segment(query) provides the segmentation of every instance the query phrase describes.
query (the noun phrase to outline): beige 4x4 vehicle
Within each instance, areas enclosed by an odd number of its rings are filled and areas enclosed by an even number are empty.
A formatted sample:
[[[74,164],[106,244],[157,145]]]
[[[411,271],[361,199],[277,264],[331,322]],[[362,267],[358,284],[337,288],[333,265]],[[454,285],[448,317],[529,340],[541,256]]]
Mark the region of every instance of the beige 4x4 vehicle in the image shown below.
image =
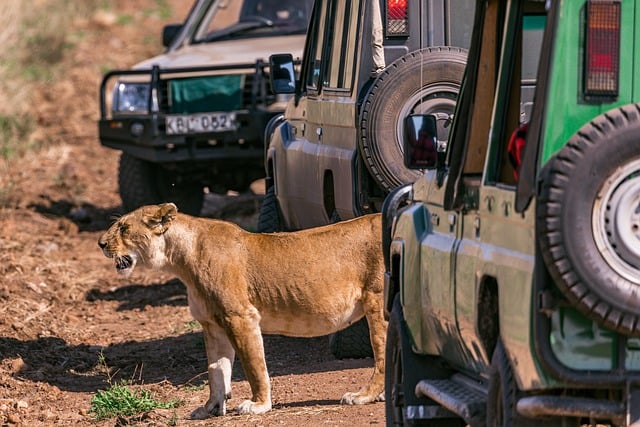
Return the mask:
[[[464,0],[427,1],[379,0],[370,1],[316,0],[310,23],[300,74],[296,79],[292,55],[271,56],[272,86],[277,94],[294,94],[283,115],[274,117],[266,129],[266,191],[258,221],[258,231],[267,232],[310,228],[378,211],[386,194],[398,185],[416,180],[421,174],[404,166],[401,142],[405,134],[404,117],[415,114],[436,114],[440,119],[440,135],[444,144],[463,73],[470,39],[474,4]],[[371,353],[366,322],[362,321],[331,337],[331,350],[337,358],[366,356]]]
[[[163,43],[167,48],[165,53],[137,64],[130,70],[114,70],[105,75],[100,89],[101,115],[99,122],[99,137],[102,145],[122,151],[119,168],[119,189],[124,209],[128,211],[141,205],[173,200],[184,213],[198,214],[202,208],[205,188],[218,192],[247,189],[252,181],[263,176],[263,134],[265,126],[272,117],[283,112],[289,96],[273,94],[269,89],[267,59],[272,52],[288,52],[298,59],[301,55],[313,0],[196,0],[184,23],[163,28]],[[107,101],[107,92],[113,93],[111,99]]]

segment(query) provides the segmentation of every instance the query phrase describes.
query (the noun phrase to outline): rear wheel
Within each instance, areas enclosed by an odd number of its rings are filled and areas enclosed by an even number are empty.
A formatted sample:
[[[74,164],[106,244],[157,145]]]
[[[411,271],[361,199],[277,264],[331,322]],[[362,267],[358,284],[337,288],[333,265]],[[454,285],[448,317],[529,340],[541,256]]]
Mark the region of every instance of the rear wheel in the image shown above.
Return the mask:
[[[373,353],[370,341],[369,328],[365,317],[357,322],[345,329],[337,332],[330,336],[330,349],[333,355],[338,359],[356,359],[372,357]]]
[[[144,205],[155,204],[166,202],[174,202],[180,211],[192,215],[199,215],[204,201],[204,192],[201,183],[185,180],[177,174],[167,170],[161,166],[132,156],[123,152],[120,158],[118,180],[120,194],[125,211],[130,211]]]
[[[466,61],[466,52],[460,48],[448,47],[436,47],[423,49],[406,55],[389,65],[374,81],[363,103],[361,115],[361,136],[359,143],[366,164],[372,176],[383,189],[390,190],[404,183],[413,182],[421,175],[420,171],[410,170],[404,167],[402,143],[404,139],[404,118],[411,114],[435,114],[438,119],[438,139],[444,143],[447,141],[450,118],[454,111]]]
[[[494,352],[490,365],[487,410],[487,425],[490,426],[500,427],[515,426],[516,412],[516,387],[511,368],[502,345],[499,341]]]
[[[567,418],[555,417],[532,419],[518,415],[516,407],[519,393],[507,355],[504,348],[503,344],[499,341],[494,351],[490,366],[487,402],[487,421],[485,425],[495,427],[536,427],[542,425],[546,427],[578,427],[580,424],[578,420],[574,418]]]
[[[273,185],[267,189],[259,211],[257,231],[263,233],[268,233],[284,231],[280,210]]]

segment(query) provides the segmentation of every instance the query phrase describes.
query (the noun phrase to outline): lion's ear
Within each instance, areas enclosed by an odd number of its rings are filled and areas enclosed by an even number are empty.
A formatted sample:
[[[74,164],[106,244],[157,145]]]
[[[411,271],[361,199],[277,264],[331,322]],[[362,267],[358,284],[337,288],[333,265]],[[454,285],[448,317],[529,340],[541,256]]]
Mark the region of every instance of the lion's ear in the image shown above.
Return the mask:
[[[177,208],[175,204],[171,203],[163,203],[165,204],[158,205],[155,211],[145,216],[144,220],[145,224],[156,231],[163,233],[167,230],[169,226],[171,221],[175,220],[177,213]]]

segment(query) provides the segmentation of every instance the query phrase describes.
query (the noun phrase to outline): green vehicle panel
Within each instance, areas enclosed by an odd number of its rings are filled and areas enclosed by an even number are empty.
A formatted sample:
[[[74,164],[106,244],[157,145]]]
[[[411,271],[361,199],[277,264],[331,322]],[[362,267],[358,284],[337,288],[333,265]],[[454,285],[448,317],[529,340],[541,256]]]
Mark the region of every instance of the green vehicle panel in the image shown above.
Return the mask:
[[[437,116],[417,115],[409,119],[425,126],[429,135],[415,153],[431,150],[438,155],[427,161],[413,153],[410,137],[405,138],[405,165],[425,171],[417,181],[394,189],[383,203],[383,243],[386,259],[385,305],[390,324],[387,346],[386,425],[509,425],[634,425],[640,421],[640,167],[640,84],[638,29],[640,1],[525,1],[479,0],[466,71],[446,147],[437,142]]]

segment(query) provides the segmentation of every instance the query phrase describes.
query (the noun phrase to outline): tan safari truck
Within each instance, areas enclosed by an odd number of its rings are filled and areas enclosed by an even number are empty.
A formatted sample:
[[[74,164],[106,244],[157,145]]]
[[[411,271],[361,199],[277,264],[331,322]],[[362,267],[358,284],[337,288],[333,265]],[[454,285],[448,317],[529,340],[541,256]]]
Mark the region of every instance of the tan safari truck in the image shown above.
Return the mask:
[[[163,54],[146,60],[127,70],[114,70],[105,74],[100,89],[99,139],[102,145],[121,151],[118,175],[119,191],[124,209],[128,211],[142,205],[171,201],[176,203],[181,211],[196,215],[200,213],[206,190],[223,193],[229,190],[246,191],[252,181],[264,176],[263,137],[265,126],[271,118],[282,113],[290,96],[272,93],[268,83],[269,69],[267,61],[272,52],[288,52],[295,58],[301,57],[313,0],[197,0],[183,23],[163,27],[162,39],[166,50]]]
[[[578,0],[572,1],[478,0],[467,68],[447,144],[440,145],[436,115],[415,115],[407,118],[406,166],[424,171],[415,183],[394,190],[384,202],[385,306],[389,321],[386,358],[385,400],[387,425],[466,426],[640,426],[640,60],[639,26],[640,0]]]

